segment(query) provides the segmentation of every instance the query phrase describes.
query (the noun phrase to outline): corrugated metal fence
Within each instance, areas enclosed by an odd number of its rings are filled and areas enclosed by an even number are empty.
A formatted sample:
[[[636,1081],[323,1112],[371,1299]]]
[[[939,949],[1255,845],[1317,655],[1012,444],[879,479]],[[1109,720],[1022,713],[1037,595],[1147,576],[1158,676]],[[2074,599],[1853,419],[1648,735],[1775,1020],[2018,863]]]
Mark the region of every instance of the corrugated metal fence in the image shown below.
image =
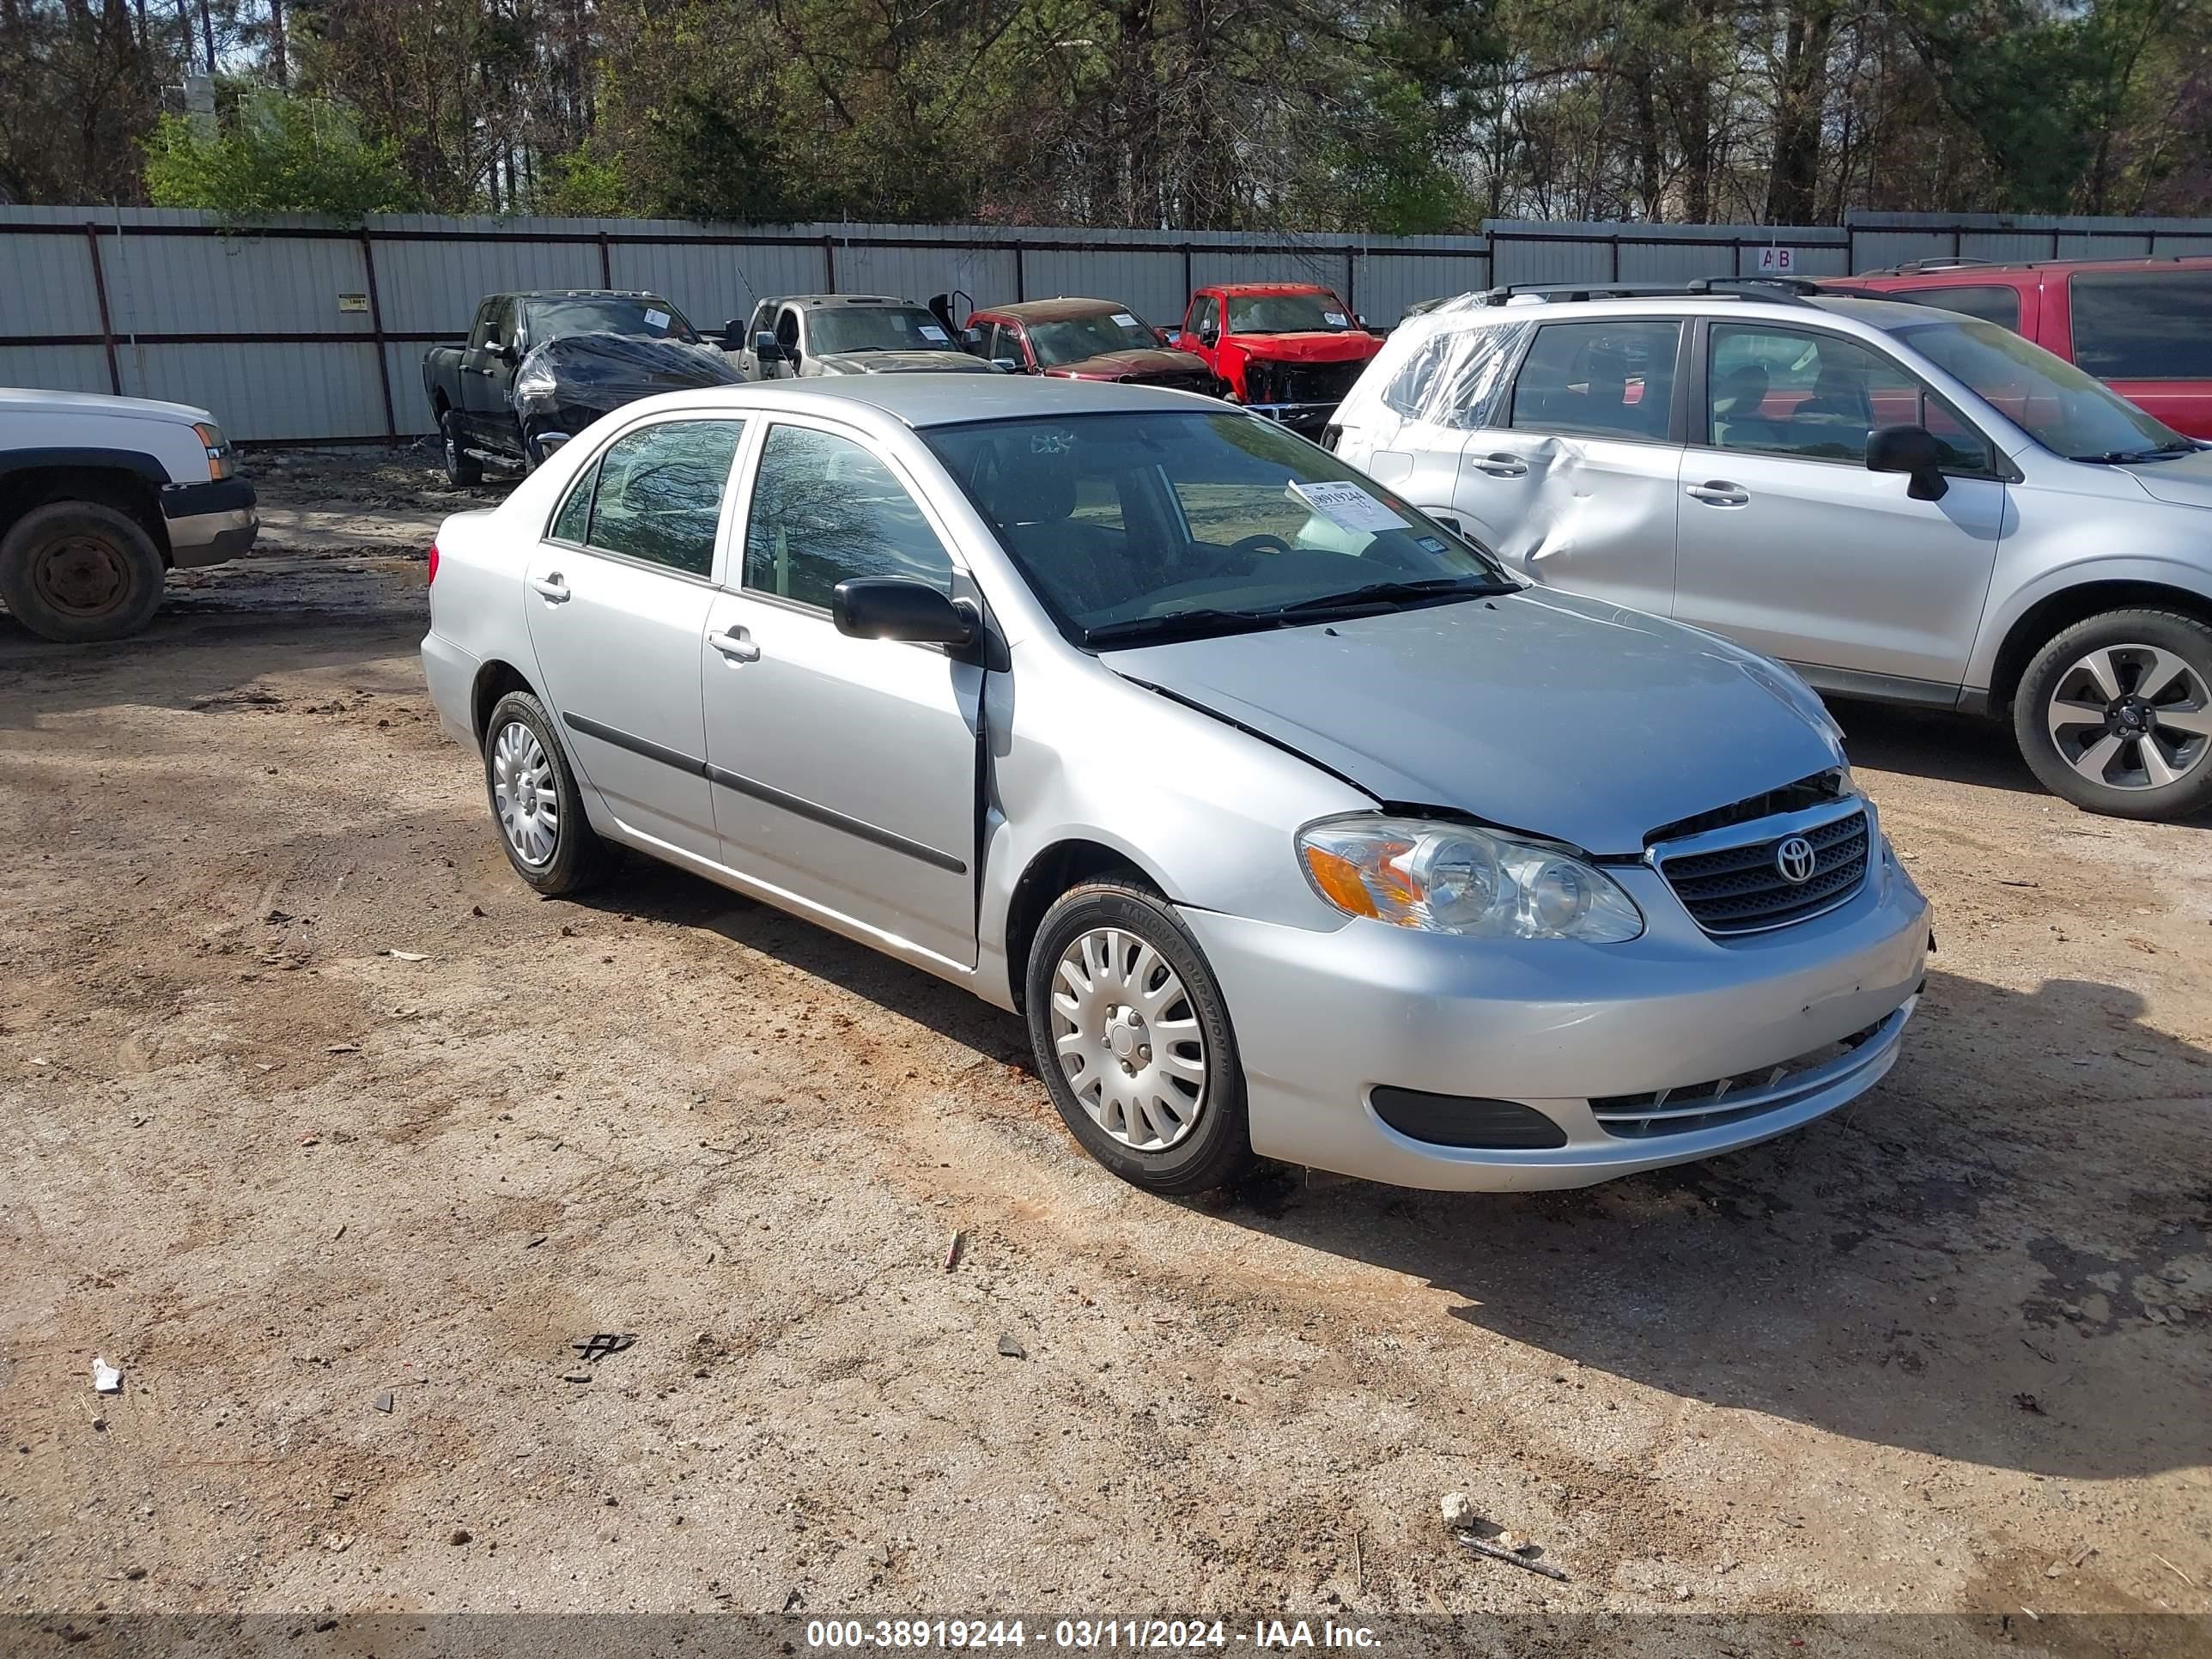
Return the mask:
[[[1208,283],[1290,278],[1329,281],[1376,325],[1389,325],[1414,301],[1505,283],[1668,281],[1757,271],[1762,248],[1787,246],[1801,275],[1844,275],[1911,258],[1956,255],[1997,258],[2212,253],[2212,222],[1858,216],[1841,229],[1490,222],[1480,236],[1348,239],[1236,233],[836,223],[782,227],[704,226],[682,222],[377,216],[359,228],[298,217],[240,227],[190,210],[0,207],[0,384],[125,393],[211,407],[234,437],[261,441],[404,438],[431,429],[418,364],[427,344],[460,340],[482,294],[538,287],[647,288],[668,296],[703,327],[745,315],[758,296],[810,291],[884,292],[919,299],[954,291],[980,305],[1068,293],[1114,298],[1164,324],[1179,320],[1191,289]]]

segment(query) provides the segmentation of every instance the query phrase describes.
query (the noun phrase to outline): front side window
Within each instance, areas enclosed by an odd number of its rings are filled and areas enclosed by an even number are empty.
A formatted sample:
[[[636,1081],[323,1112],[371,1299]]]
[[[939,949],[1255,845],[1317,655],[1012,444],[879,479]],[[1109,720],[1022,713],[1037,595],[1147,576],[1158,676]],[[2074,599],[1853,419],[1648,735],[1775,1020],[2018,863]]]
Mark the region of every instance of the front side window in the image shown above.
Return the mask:
[[[752,591],[827,610],[837,583],[848,578],[899,577],[921,580],[950,592],[954,572],[951,557],[908,491],[883,462],[858,442],[838,434],[780,423],[769,428],[747,517],[742,583]]]
[[[1887,426],[1922,425],[1948,446],[1942,466],[1961,471],[1988,471],[1993,462],[1986,442],[1905,368],[1882,353],[1837,336],[1768,326],[1715,324],[1710,332],[1703,442],[1719,448],[1863,465],[1871,431]]]
[[[1313,619],[1490,594],[1512,586],[1484,554],[1328,453],[1249,414],[1170,411],[1029,418],[933,428],[923,436],[976,506],[1067,637],[1093,647]]]
[[[1229,301],[1229,331],[1240,334],[1273,334],[1294,332],[1346,332],[1354,325],[1350,308],[1331,291],[1231,296]]]
[[[1543,325],[1540,327],[1513,386],[1510,425],[1516,428],[1663,441],[1668,437],[1680,325],[1678,321],[1620,320]]]
[[[617,554],[704,578],[711,574],[722,496],[743,428],[738,420],[664,422],[641,428],[615,441],[577,484],[555,524],[556,538],[581,540],[592,549]],[[588,529],[580,538],[572,538],[578,501],[589,495]]]
[[[2008,284],[1942,286],[1925,289],[1884,291],[1880,297],[1924,307],[1957,312],[2017,331],[2020,327],[2021,310],[2019,289]]]
[[[2008,330],[1978,320],[1950,319],[1908,324],[1891,330],[1900,341],[1960,380],[2051,451],[2079,460],[2104,460],[2192,453],[2195,445],[2153,416],[2115,393],[2094,376]]]
[[[2161,271],[2079,272],[2069,278],[2075,361],[2079,367],[2100,379],[2159,380],[2212,379],[2212,269],[2188,268]]]
[[[1189,327],[1192,331],[1201,336],[1218,329],[1218,303],[1213,295],[1200,295],[1193,308]]]

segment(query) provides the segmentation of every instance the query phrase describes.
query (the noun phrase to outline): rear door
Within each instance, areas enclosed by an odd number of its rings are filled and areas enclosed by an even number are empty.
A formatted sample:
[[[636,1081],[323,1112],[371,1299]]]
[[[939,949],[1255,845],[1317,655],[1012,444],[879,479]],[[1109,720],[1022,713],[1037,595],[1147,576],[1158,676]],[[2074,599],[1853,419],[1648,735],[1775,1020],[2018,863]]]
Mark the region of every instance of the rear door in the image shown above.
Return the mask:
[[[833,626],[829,608],[836,583],[848,577],[901,576],[927,581],[961,598],[974,593],[948,533],[910,477],[878,454],[862,435],[826,421],[781,417],[767,426],[749,466],[738,560],[713,601],[703,647],[694,642],[694,672],[703,678],[706,751],[725,863],[744,875],[892,944],[964,969],[975,963],[975,875],[981,669],[937,647],[844,636]]]
[[[1488,399],[1461,449],[1455,498],[1463,529],[1526,575],[1542,583],[1664,615],[1673,607],[1681,416],[1675,406],[1686,328],[1681,319],[1633,317],[1540,324],[1520,359],[1509,396]]]
[[[1888,354],[1849,337],[1767,321],[1708,323],[1692,441],[1684,456],[1674,616],[1805,668],[1826,689],[1948,703],[1963,679],[2003,527],[2007,493],[1990,442]],[[1866,469],[1867,438],[1875,426],[1923,424],[1952,447],[1942,501],[1914,500],[1905,476]]]
[[[2191,437],[2212,440],[2212,266],[2075,272],[2066,278],[2071,361],[2175,429]]]
[[[526,607],[542,684],[579,769],[614,817],[635,836],[708,861],[719,861],[720,839],[706,776],[699,653],[716,588],[725,490],[744,424],[735,418],[690,418],[653,420],[624,432],[580,475],[527,564]]]

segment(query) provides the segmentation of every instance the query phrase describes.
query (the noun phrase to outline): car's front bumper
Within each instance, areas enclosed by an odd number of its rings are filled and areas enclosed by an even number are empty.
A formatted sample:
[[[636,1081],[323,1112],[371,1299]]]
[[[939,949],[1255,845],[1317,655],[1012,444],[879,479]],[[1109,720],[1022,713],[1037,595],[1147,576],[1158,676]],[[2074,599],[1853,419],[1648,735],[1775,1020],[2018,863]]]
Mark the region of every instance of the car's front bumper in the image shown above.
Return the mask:
[[[1474,1190],[1569,1188],[1729,1151],[1791,1130],[1865,1092],[1893,1064],[1925,968],[1929,906],[1884,844],[1866,884],[1844,907],[1796,926],[1723,941],[1703,934],[1649,866],[1613,871],[1647,916],[1646,933],[1625,945],[1488,941],[1425,934],[1364,920],[1322,933],[1194,909],[1182,913],[1221,982],[1247,1079],[1252,1146],[1262,1155],[1412,1188]],[[1474,1148],[1414,1139],[1384,1122],[1372,1100],[1378,1087],[1523,1103],[1556,1124],[1565,1144],[1534,1149]],[[1745,1086],[1726,1116],[1668,1132],[1601,1125],[1592,1100],[1685,1090],[1780,1067],[1849,1037],[1858,1046],[1767,1090]]]
[[[257,495],[252,485],[238,478],[167,487],[160,495],[173,566],[181,569],[220,563],[249,551],[258,535]]]

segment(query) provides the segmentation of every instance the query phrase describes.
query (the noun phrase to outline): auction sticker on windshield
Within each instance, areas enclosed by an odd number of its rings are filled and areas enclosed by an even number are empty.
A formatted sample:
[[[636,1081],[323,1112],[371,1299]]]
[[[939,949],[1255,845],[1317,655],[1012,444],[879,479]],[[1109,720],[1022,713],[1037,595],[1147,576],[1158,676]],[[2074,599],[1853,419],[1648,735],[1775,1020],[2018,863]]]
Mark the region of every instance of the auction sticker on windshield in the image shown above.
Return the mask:
[[[1348,319],[1346,313],[1332,311],[1323,313],[1324,321],[1331,326],[1341,328],[1347,325]]]
[[[936,342],[948,342],[949,337],[942,327],[930,324],[922,324],[919,331],[923,337]]]
[[[654,309],[647,309],[643,314],[643,319],[648,326],[656,329],[665,329],[671,322],[671,316],[668,313]]]
[[[1112,313],[1111,321],[1119,326],[1130,327],[1139,326],[1138,320],[1133,315],[1124,313]]]
[[[1376,532],[1409,527],[1409,522],[1357,486],[1347,483],[1290,483],[1286,486],[1287,493],[1342,529],[1352,532]]]

